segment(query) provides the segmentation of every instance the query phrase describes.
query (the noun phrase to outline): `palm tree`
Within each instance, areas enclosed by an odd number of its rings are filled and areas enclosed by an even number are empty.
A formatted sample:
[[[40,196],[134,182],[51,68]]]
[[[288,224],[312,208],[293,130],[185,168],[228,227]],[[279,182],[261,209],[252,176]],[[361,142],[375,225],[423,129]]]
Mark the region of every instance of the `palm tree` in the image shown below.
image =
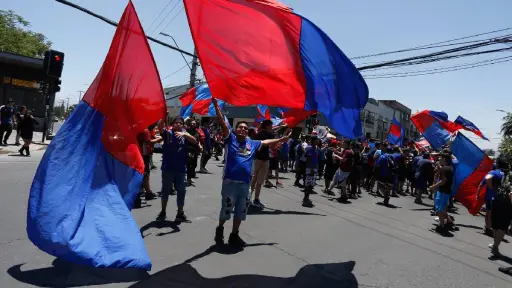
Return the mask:
[[[501,131],[504,136],[512,136],[512,113],[508,112],[506,116],[503,118],[503,122],[501,127]]]

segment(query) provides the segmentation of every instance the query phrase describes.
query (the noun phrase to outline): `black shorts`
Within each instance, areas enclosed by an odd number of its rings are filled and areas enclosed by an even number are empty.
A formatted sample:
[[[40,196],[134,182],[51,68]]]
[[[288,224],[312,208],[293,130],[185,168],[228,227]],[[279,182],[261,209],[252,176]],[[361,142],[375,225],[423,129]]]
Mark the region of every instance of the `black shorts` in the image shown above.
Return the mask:
[[[506,231],[511,224],[512,216],[512,204],[509,202],[503,202],[496,199],[492,201],[492,206],[491,223],[492,229]]]
[[[143,155],[144,169],[144,176],[148,176],[150,174],[151,168],[150,161],[151,155],[145,155],[144,157]]]
[[[377,179],[380,183],[385,184],[392,185],[394,183],[394,179],[393,175],[383,175],[379,174]]]
[[[270,158],[269,161],[269,171],[274,170],[280,169],[279,168],[279,160],[276,158]]]

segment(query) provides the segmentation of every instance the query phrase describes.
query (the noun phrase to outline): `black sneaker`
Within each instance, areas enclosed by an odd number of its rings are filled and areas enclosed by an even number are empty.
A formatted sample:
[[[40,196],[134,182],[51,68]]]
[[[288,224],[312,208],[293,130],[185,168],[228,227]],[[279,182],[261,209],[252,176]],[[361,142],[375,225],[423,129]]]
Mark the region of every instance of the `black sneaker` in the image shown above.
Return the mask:
[[[133,209],[137,209],[142,208],[142,201],[140,197],[138,195],[135,200],[133,205]]]
[[[157,198],[157,194],[154,193],[150,191],[150,192],[145,193],[145,200],[152,200],[156,198]]]
[[[311,200],[303,200],[302,205],[303,207],[310,208],[314,207],[314,205]]]
[[[188,219],[184,213],[185,212],[181,212],[176,215],[175,222],[188,222]]]
[[[214,240],[215,240],[216,245],[223,245],[224,243],[224,234],[223,236],[224,231],[224,227],[217,227],[216,229],[215,236]]]
[[[156,219],[158,221],[164,221],[166,218],[166,212],[161,211],[158,215]]]
[[[246,243],[239,237],[238,233],[231,233],[229,237],[228,243],[232,246],[238,248],[242,248],[246,246]]]
[[[170,195],[173,196],[177,195],[176,189],[175,191],[174,189],[170,191]]]
[[[23,154],[24,148],[22,148],[19,150],[17,151],[21,154],[20,155],[24,156],[24,152]]]

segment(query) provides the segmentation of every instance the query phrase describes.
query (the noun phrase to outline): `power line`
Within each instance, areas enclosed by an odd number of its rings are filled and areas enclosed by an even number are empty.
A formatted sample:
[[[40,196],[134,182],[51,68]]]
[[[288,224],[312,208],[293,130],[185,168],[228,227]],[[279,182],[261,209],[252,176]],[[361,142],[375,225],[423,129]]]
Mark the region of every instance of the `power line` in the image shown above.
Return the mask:
[[[181,9],[171,20],[162,30],[163,31],[167,28],[180,13],[184,11],[184,6],[182,6]]]
[[[169,16],[172,12],[177,6],[180,2],[179,0],[176,3],[166,15],[155,28],[150,34],[152,34],[156,31],[158,30],[158,29],[162,24]]]
[[[191,61],[189,62],[185,65],[181,67],[175,71],[161,79],[161,81],[162,81],[175,74],[180,71],[186,67],[189,67],[187,66],[193,62]]]
[[[476,34],[468,36],[453,39],[424,45],[414,47],[410,48],[392,51],[360,56],[352,57],[353,60],[357,59],[368,58],[372,57],[399,53],[418,50],[428,49],[449,46],[458,45],[455,43],[444,45],[438,45],[442,44],[460,40],[491,34],[508,30],[512,30],[512,26],[511,28],[506,28],[492,31],[483,33]],[[473,40],[475,41],[470,41],[458,43],[459,44],[464,44],[473,42],[484,41],[482,40]],[[489,40],[495,38],[495,37],[488,39]]]
[[[377,64],[360,67],[357,67],[359,71],[372,69],[389,66],[394,66],[404,64],[408,65],[408,62],[417,61],[420,61],[413,64],[420,64],[433,62],[445,59],[456,58],[460,57],[460,55],[445,56],[441,58],[434,58],[436,57],[452,53],[456,53],[468,50],[472,50],[480,48],[491,45],[508,42],[512,41],[510,38],[500,38],[498,39],[490,40],[475,44],[449,49],[427,54],[405,58],[381,63]],[[507,50],[512,47],[502,49],[490,50],[479,52],[463,54],[467,56],[498,52]],[[428,60],[421,61],[426,58]]]
[[[423,73],[416,73],[412,72],[408,73],[406,72],[405,71],[403,75],[396,75],[386,76],[386,74],[380,75],[379,76],[375,75],[377,77],[365,77],[365,79],[373,79],[394,78],[399,78],[408,77],[419,76],[444,73],[456,71],[470,69],[478,67],[485,66],[507,62],[512,61],[512,59],[504,59],[504,60],[474,65],[460,68],[448,69],[440,71],[436,71]]]
[[[170,0],[167,4],[161,11],[151,24],[148,28],[147,30],[149,31],[154,24],[167,8],[172,2],[174,0]]]
[[[463,64],[448,66],[436,68],[423,70],[410,71],[395,73],[373,74],[369,74],[363,76],[367,77],[372,77],[389,76],[402,75],[409,74],[414,73],[412,74],[420,73],[438,71],[463,67],[471,66],[479,64],[497,61],[512,58],[512,56],[506,56],[508,57],[503,57],[485,60],[471,63],[467,63]]]

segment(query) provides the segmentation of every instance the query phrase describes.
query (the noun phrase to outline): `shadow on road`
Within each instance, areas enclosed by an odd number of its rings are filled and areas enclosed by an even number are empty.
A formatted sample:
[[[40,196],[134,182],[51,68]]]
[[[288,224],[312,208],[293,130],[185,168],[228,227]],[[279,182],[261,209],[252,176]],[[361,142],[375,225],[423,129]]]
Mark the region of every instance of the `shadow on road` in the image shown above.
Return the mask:
[[[196,269],[189,264],[181,264],[168,268],[153,275],[149,279],[138,282],[129,288],[141,288],[149,287],[153,288],[168,287],[200,287],[217,288],[232,287],[259,288],[263,287],[268,288],[295,287],[299,288],[324,287],[354,288],[358,287],[358,282],[356,278],[352,273],[355,266],[354,260],[349,262],[326,264],[315,264],[307,265],[300,269],[294,277],[287,278],[252,274],[242,275],[234,275],[216,279],[206,278],[200,275]]]
[[[291,211],[287,210],[287,211],[275,209],[267,208],[264,209],[256,207],[250,205],[247,214],[250,215],[306,215],[323,216],[327,216],[322,214],[304,212],[300,211]]]
[[[184,261],[183,264],[189,264],[195,261],[205,257],[213,253],[216,253],[224,255],[231,255],[235,254],[244,250],[244,248],[239,248],[233,247],[227,244],[225,244],[220,246],[218,245],[213,245],[208,248],[203,252],[194,256],[189,259]],[[246,244],[245,248],[261,246],[272,246],[278,244],[276,243],[253,243],[251,244]]]
[[[23,264],[14,265],[6,271],[13,278],[20,282],[40,287],[77,287],[93,285],[103,285],[113,283],[122,283],[140,281],[148,278],[149,274],[145,271],[136,269],[95,268],[71,263],[57,259],[52,262],[53,267],[43,268],[25,271],[20,270]]]
[[[153,233],[151,233],[144,235],[144,232],[152,228],[162,229],[163,228],[171,228],[172,230],[168,232],[160,232],[155,235],[158,236],[163,236],[169,234],[176,233],[180,231],[180,229],[177,223],[173,221],[167,221],[169,220],[161,221],[156,221],[156,220],[147,224],[140,228],[140,232],[143,239],[144,238]]]

